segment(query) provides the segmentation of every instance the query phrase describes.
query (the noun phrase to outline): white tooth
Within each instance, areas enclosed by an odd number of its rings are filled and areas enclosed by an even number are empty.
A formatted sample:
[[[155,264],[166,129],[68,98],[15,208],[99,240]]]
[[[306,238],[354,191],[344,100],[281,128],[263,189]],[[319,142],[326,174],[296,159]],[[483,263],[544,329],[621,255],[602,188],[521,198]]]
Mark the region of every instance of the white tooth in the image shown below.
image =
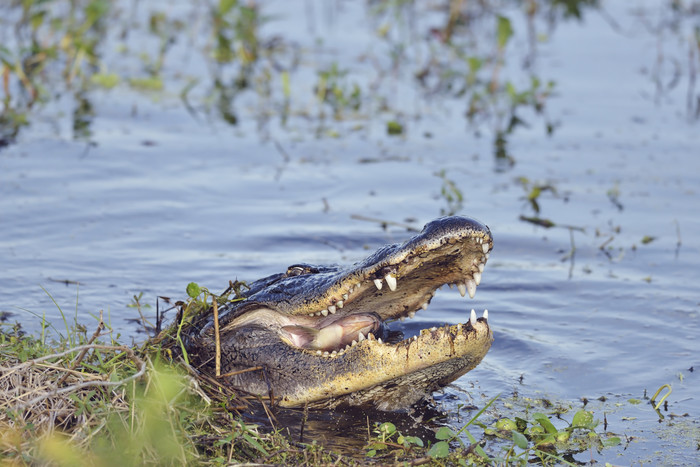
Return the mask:
[[[414,334],[413,339],[415,342],[418,338],[418,336],[416,335],[415,336]]]
[[[328,311],[332,314],[335,314],[336,312],[336,306],[332,305],[328,307]]]
[[[461,331],[462,327],[462,325],[463,324],[459,323],[457,325],[457,330],[460,331]]]
[[[484,253],[488,253],[490,245],[488,244],[490,243],[483,243],[482,245],[482,249]]]
[[[365,337],[362,332],[359,332],[358,337],[358,342],[360,342],[366,339],[365,338]]]
[[[329,356],[329,352],[328,351],[324,351],[323,354],[325,356]]]
[[[344,305],[344,302],[341,300],[336,303],[337,308],[342,309]]]
[[[391,291],[395,291],[397,287],[397,277],[391,274],[387,274],[384,278],[386,281]]]
[[[486,253],[485,255],[485,259],[488,260],[490,256],[490,253]]]
[[[406,317],[405,316],[401,316],[400,318],[399,316],[399,320],[402,322],[404,322]]]
[[[457,287],[461,296],[463,297],[466,295],[467,289],[467,285],[464,283],[457,283]]]
[[[373,281],[377,289],[380,290],[382,289],[382,286],[383,284],[381,279],[374,279],[374,281]]]
[[[411,319],[415,317],[415,313],[417,312],[414,311],[412,311],[408,313],[408,317],[411,318]]]
[[[329,311],[330,310],[325,309],[321,311],[321,313],[323,316],[327,316]]]
[[[467,290],[468,293],[470,298],[474,298],[476,290],[476,285],[475,281],[470,279],[471,280],[467,280],[466,284]]]
[[[373,340],[375,339],[375,335],[374,337],[373,333],[369,332],[367,336],[367,339],[369,340]]]
[[[483,318],[488,321],[488,311],[486,308],[483,313]]]
[[[470,319],[470,323],[472,326],[472,327],[476,325],[476,314],[474,309],[471,310]]]
[[[479,263],[478,266],[479,272],[483,273],[484,267],[485,266],[484,263]]]
[[[335,356],[337,355],[337,351],[333,350],[335,351],[332,351],[331,356]]]
[[[349,294],[342,294],[343,300],[347,300],[349,296],[347,295]]]
[[[437,331],[437,327],[432,327],[431,326],[430,331],[435,332],[433,331]]]
[[[480,284],[481,278],[481,273],[479,272],[474,272],[473,275],[474,280],[477,286]]]
[[[454,286],[454,284],[448,284],[448,286],[451,290]]]
[[[357,345],[357,341],[355,340],[353,340],[351,344],[353,346]]]
[[[382,344],[382,342],[381,338],[378,338],[377,341],[379,344]]]
[[[421,307],[423,310],[427,310],[428,306],[428,302],[427,301],[425,302],[421,305]]]
[[[317,350],[316,353],[316,355],[320,355],[318,356],[322,355],[322,351],[321,350]]]

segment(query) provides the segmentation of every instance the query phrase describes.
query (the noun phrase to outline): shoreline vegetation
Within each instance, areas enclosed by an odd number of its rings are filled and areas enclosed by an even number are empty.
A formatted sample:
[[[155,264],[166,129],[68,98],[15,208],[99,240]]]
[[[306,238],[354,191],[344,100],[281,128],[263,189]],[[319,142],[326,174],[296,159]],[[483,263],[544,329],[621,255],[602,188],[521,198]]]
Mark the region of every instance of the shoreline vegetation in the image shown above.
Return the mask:
[[[213,312],[212,304],[229,301],[228,293],[217,296],[193,283],[188,286],[189,300],[177,303],[178,318],[157,336],[138,346],[121,345],[100,313],[94,332],[76,322],[64,334],[46,326],[39,337],[24,335],[19,324],[3,326],[0,337],[0,459],[17,464],[93,465],[184,464],[226,465],[232,463],[315,465],[355,465],[381,463],[453,465],[518,463],[524,465],[536,458],[543,464],[576,465],[571,455],[590,449],[600,450],[621,444],[619,436],[599,430],[593,412],[548,404],[547,414],[529,408],[515,416],[495,418],[486,412],[499,396],[479,407],[470,407],[469,421],[457,430],[438,422],[426,422],[433,435],[423,437],[403,432],[392,422],[370,422],[367,417],[367,437],[362,450],[326,448],[315,440],[302,442],[308,411],[298,410],[302,425],[293,432],[276,420],[280,410],[265,401],[247,397],[223,386],[189,366],[179,350],[179,334],[195,314]],[[255,409],[267,423],[252,422],[243,415]],[[372,412],[373,419],[383,414]]]

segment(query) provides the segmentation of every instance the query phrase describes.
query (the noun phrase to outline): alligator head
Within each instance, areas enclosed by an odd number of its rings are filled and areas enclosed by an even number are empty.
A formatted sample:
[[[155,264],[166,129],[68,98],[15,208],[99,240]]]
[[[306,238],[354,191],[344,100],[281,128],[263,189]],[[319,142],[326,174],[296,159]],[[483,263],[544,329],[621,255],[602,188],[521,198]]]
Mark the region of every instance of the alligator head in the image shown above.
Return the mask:
[[[472,309],[471,318],[465,323],[422,330],[419,335],[404,338],[401,332],[389,329],[388,321],[404,320],[427,308],[437,289],[445,284],[456,285],[461,295],[473,297],[493,244],[489,228],[466,217],[448,217],[429,222],[420,233],[404,243],[384,246],[365,260],[349,267],[294,264],[284,272],[255,281],[243,295],[244,300],[225,304],[219,311],[219,323],[221,381],[238,389],[272,399],[281,406],[331,408],[340,404],[371,405],[383,410],[392,410],[410,405],[433,391],[450,383],[476,366],[487,352],[493,340],[486,313],[478,319]],[[190,334],[187,344],[190,359],[205,372],[213,373],[215,353],[214,323],[210,313]]]

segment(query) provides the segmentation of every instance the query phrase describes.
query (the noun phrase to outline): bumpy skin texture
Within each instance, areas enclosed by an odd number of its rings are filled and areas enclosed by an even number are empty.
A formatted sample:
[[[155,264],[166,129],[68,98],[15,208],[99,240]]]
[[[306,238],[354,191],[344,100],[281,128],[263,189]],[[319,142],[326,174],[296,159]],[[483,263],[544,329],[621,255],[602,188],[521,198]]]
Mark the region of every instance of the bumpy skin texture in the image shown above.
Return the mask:
[[[363,261],[351,267],[294,265],[286,271],[254,282],[245,294],[245,300],[228,304],[220,309],[219,319],[221,354],[221,370],[223,382],[240,390],[273,399],[274,403],[287,407],[303,406],[329,408],[342,404],[373,406],[382,410],[393,410],[413,404],[433,391],[448,384],[475,367],[489,350],[493,337],[486,318],[471,319],[466,323],[424,330],[418,335],[402,340],[403,336],[395,331],[389,332],[382,326],[365,335],[348,334],[349,344],[327,349],[301,348],[280,337],[285,329],[310,329],[314,332],[336,324],[351,314],[376,316],[380,320],[409,317],[426,308],[437,288],[445,284],[457,284],[461,292],[473,295],[492,246],[491,233],[486,226],[465,217],[449,217],[436,220],[426,225],[422,232],[402,244],[386,245]],[[214,328],[211,314],[206,314],[195,324],[187,342],[190,359],[203,371],[213,374],[215,354]]]

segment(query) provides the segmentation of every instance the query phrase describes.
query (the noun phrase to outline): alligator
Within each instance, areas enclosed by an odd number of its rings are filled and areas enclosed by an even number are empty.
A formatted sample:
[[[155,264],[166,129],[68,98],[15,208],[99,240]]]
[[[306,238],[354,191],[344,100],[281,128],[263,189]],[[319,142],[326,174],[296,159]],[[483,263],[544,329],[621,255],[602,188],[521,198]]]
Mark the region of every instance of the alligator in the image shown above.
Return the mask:
[[[401,244],[386,245],[364,260],[350,267],[292,264],[286,271],[252,282],[239,298],[223,305],[214,313],[203,314],[193,325],[186,339],[188,356],[194,367],[213,377],[217,358],[216,334],[218,328],[220,373],[217,378],[222,384],[259,396],[283,407],[333,408],[339,405],[372,406],[385,411],[397,410],[414,404],[477,366],[490,348],[493,338],[488,322],[488,310],[479,318],[473,309],[467,322],[421,330],[419,334],[406,338],[388,323],[404,320],[427,308],[436,291],[444,285],[456,286],[461,295],[473,298],[493,244],[491,233],[487,226],[466,217],[451,216],[429,222],[420,233]]]

